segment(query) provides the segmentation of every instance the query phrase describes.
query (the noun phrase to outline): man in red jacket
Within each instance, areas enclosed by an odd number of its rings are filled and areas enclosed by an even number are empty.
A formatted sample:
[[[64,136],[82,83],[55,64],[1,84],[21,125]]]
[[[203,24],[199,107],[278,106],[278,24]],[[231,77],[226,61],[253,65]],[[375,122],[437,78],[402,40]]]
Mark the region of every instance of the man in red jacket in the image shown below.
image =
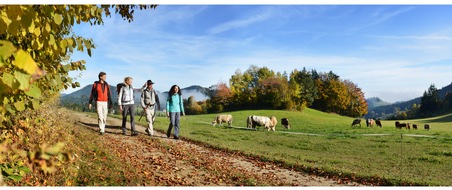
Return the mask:
[[[107,82],[106,81],[106,73],[104,72],[100,72],[98,76],[99,80],[100,81],[95,81],[92,88],[88,106],[91,111],[93,99],[94,100],[96,101],[97,108],[98,120],[100,131],[100,135],[103,135],[105,132],[105,128],[108,110],[111,106],[112,104],[110,88]]]

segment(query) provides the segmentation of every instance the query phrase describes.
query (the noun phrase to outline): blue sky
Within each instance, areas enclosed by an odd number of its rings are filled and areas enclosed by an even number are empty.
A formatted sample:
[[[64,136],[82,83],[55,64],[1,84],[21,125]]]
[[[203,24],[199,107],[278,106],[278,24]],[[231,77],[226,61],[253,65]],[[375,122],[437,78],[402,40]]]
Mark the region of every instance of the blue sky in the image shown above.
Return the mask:
[[[277,72],[290,72],[296,69],[300,70],[304,67],[322,72],[333,71],[343,79],[351,80],[361,88],[367,98],[376,96],[388,102],[403,101],[418,97],[433,83],[438,89],[451,83],[452,61],[452,5],[160,5],[155,10],[135,11],[134,22],[128,23],[117,15],[104,19],[105,23],[101,26],[79,25],[74,28],[75,34],[94,39],[96,46],[90,58],[86,53],[74,53],[72,61],[83,59],[87,62],[87,69],[81,73],[72,72],[71,76],[76,77],[82,87],[92,83],[96,80],[99,71],[107,72],[107,82],[114,85],[127,76],[133,77],[135,87],[141,86],[148,78],[155,82],[154,89],[166,92],[174,83],[183,88],[192,85],[199,85],[206,87],[222,82],[227,83],[236,70],[246,71],[251,65],[264,66]],[[63,93],[69,93],[79,89],[71,89]]]

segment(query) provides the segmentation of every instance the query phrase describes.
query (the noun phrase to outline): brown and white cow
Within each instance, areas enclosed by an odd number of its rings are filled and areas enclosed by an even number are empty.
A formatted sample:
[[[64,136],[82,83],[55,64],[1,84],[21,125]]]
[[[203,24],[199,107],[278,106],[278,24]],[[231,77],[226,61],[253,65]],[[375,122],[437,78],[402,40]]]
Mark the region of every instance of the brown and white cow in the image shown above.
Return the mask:
[[[273,123],[271,119],[269,117],[263,116],[256,116],[252,115],[254,116],[249,116],[247,119],[247,128],[251,128],[256,129],[256,126],[264,126],[268,131],[272,130],[275,131],[275,127],[276,123]],[[273,119],[276,120],[276,118]]]
[[[231,127],[232,125],[232,120],[233,122],[232,115],[217,115],[212,122],[212,125],[215,126],[217,124],[222,125],[223,122],[228,123],[228,126]]]

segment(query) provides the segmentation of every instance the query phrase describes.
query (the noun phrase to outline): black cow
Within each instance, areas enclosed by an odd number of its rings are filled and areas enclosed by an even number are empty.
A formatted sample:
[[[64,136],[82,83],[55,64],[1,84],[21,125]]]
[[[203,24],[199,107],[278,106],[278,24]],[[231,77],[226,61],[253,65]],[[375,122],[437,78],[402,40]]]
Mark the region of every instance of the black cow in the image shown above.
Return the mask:
[[[352,126],[359,125],[361,128],[361,123],[360,125],[361,121],[361,119],[355,119],[352,124],[351,126],[354,127]]]
[[[282,118],[281,121],[282,126],[286,128],[286,129],[290,129],[290,126],[288,118]]]
[[[383,128],[382,127],[382,125],[380,119],[377,119],[376,122],[377,127]]]

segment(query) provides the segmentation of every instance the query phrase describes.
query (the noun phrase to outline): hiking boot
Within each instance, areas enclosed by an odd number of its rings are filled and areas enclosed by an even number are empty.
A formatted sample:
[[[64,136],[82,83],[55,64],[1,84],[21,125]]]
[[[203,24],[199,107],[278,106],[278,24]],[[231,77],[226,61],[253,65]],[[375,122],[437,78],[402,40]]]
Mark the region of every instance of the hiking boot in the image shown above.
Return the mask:
[[[174,139],[177,140],[180,138],[178,136],[174,136]]]
[[[152,135],[149,130],[150,129],[146,129],[145,131],[148,135],[152,136]]]
[[[138,134],[139,133],[135,131],[134,133],[133,131],[131,136],[137,136]]]

